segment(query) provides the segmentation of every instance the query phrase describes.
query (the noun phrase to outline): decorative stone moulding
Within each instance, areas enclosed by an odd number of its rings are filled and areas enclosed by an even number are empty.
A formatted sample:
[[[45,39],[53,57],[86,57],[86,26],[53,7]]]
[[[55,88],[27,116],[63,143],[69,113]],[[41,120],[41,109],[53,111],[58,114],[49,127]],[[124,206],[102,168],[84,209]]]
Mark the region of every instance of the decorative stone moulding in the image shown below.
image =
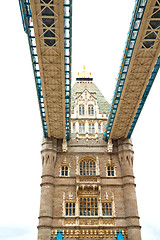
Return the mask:
[[[86,229],[63,229],[62,231],[64,239],[71,238],[79,238],[77,239],[84,238],[82,239],[91,238],[102,238],[100,239],[109,238],[115,238],[115,240],[117,236],[117,232],[120,230],[116,228],[114,229],[88,229],[84,228]],[[51,239],[55,239],[55,238],[57,234],[57,229],[54,229],[52,230]],[[124,238],[124,240],[127,240],[127,231],[126,229],[122,229],[122,234]]]
[[[68,149],[67,144],[67,140],[65,139],[63,139],[62,148],[63,152],[67,152]]]
[[[108,153],[112,153],[113,151],[113,146],[111,138],[109,141],[108,139],[107,151]]]
[[[85,226],[105,226],[103,225],[108,226],[115,226],[115,220],[113,219],[96,219],[98,218],[92,219],[82,219],[78,218],[76,219],[64,219],[64,225],[67,226],[80,226],[78,225]]]
[[[78,184],[77,189],[77,193],[80,194],[84,195],[88,194],[92,194],[90,193],[95,194],[99,194],[100,190],[100,186],[99,186],[96,184]]]

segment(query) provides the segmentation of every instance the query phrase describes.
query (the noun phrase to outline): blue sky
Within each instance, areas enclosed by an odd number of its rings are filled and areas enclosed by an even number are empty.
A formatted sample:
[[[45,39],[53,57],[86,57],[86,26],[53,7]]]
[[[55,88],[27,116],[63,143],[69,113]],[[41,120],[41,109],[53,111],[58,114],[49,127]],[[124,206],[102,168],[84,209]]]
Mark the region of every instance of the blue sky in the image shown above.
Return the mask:
[[[0,240],[32,240],[37,238],[37,231],[40,197],[41,165],[41,158],[40,154],[42,137],[42,130],[39,110],[35,87],[27,37],[23,30],[18,2],[18,0],[13,1],[9,1],[9,6],[6,14],[6,2],[2,0],[0,17],[1,31],[0,45],[1,51],[1,92],[0,97],[1,107],[0,130],[1,136],[0,140],[1,152],[0,185],[1,192],[0,207]],[[72,67],[73,71],[73,83],[78,73],[86,64],[86,71],[91,72],[95,82],[106,98],[110,103],[115,86],[124,47],[130,22],[135,0],[117,0],[113,1],[99,0],[97,5],[97,0],[73,0],[73,63]],[[142,227],[142,237],[146,240],[159,240],[160,232],[159,215],[160,217],[160,199],[159,186],[160,176],[159,171],[160,167],[159,154],[160,119],[159,106],[160,74],[158,74],[144,108],[135,129],[132,137],[135,154],[134,167],[139,214]]]

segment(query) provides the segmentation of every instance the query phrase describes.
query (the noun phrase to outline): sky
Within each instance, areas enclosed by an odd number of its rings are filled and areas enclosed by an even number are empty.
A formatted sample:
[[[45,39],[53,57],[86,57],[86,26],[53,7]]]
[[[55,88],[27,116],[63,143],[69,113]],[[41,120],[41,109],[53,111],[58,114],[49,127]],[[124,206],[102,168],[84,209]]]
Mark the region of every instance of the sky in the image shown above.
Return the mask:
[[[1,85],[0,100],[1,106],[0,129],[0,145],[1,147],[0,170],[0,240],[32,240],[37,238],[37,232],[40,198],[41,166],[41,157],[40,153],[43,134],[39,110],[27,37],[23,29],[19,7],[18,0],[8,0],[8,8],[5,1],[1,1],[0,27],[1,31],[0,46],[1,76]],[[126,40],[135,0],[116,0],[112,1],[100,0],[73,0],[73,54],[72,75],[74,84],[77,73],[81,71],[84,64],[87,71],[92,73],[94,81],[105,97],[107,101],[111,102]],[[147,240],[159,240],[160,232],[160,225],[159,221],[160,211],[160,192],[159,188],[160,176],[159,138],[160,134],[159,94],[160,84],[160,72],[156,78],[132,136],[134,151],[134,169],[138,206],[142,231],[142,239]]]

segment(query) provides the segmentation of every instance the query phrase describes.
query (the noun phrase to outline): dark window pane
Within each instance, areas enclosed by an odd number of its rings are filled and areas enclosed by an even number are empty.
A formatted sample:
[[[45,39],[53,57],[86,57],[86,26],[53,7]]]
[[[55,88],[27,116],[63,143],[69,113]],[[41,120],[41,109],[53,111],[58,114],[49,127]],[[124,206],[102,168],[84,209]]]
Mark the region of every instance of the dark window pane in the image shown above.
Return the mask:
[[[66,216],[68,216],[68,209],[66,209]]]

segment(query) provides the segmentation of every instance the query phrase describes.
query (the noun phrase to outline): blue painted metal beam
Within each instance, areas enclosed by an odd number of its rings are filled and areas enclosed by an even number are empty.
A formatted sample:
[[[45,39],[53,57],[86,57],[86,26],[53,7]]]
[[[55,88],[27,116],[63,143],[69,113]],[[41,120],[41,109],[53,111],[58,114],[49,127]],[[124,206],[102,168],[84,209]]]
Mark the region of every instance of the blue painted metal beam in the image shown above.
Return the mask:
[[[28,37],[29,47],[30,47],[30,51],[32,62],[33,69],[34,73],[35,82],[36,86],[38,99],[41,117],[42,125],[43,129],[44,137],[48,137],[48,132],[47,127],[46,116],[45,112],[43,96],[42,89],[40,74],[38,60],[36,46],[34,33],[32,19],[31,9],[29,0],[19,0],[19,3],[21,12],[23,27]]]
[[[125,48],[123,53],[123,57],[121,63],[117,81],[112,101],[109,113],[105,131],[104,136],[105,140],[108,140],[110,136],[113,124],[118,106],[123,88],[127,73],[130,63],[134,49],[135,44],[138,34],[138,33],[141,23],[145,9],[147,2],[147,0],[136,0],[135,7],[132,15],[132,19],[127,37],[127,42],[126,40]]]
[[[64,10],[64,54],[65,76],[65,106],[66,128],[66,139],[70,139],[70,130],[71,132],[70,120],[71,112],[70,114],[71,104],[71,67],[72,61],[71,63],[72,47],[72,0],[64,0],[64,6],[63,4]],[[32,20],[32,16],[30,4],[30,0],[19,0],[20,9],[21,13],[23,26],[24,30],[28,36],[28,38],[33,67],[36,86],[39,103],[40,110],[43,129],[44,135],[44,137],[48,137],[48,133],[47,126],[45,110],[44,105],[42,88],[40,75],[38,59],[37,55],[35,39]]]
[[[71,57],[72,53],[72,0],[64,0],[64,49],[65,75],[65,108],[66,126],[66,139],[69,140],[70,138],[71,126],[70,122],[71,114],[71,69],[72,61]]]

